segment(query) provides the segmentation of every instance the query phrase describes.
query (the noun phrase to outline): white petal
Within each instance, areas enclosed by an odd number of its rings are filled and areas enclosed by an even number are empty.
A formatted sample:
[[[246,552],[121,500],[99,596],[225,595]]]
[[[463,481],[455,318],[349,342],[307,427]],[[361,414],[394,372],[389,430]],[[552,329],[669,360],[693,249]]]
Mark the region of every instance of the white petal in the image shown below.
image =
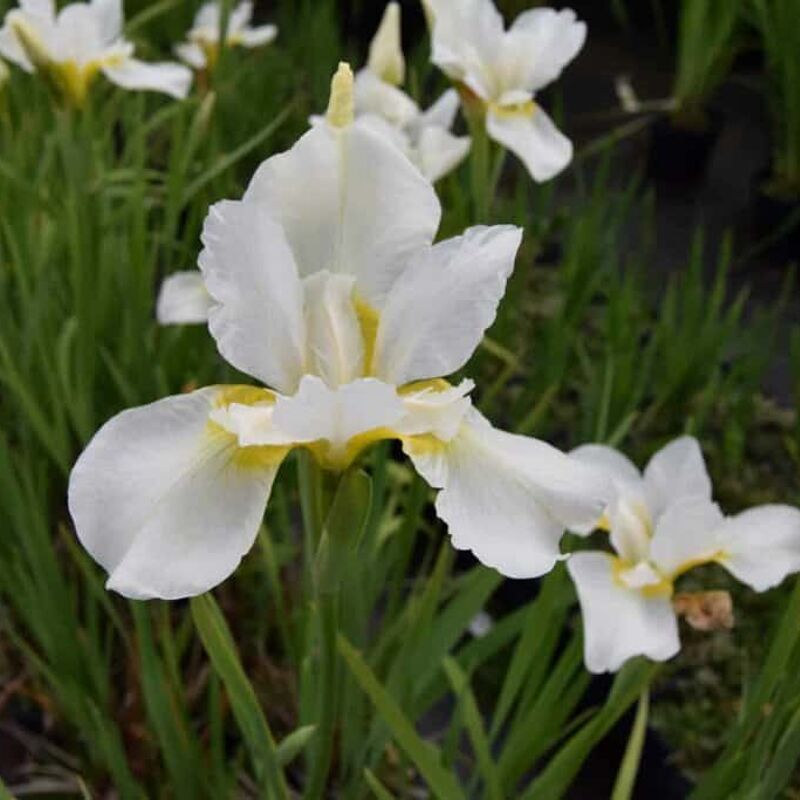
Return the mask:
[[[231,403],[226,406],[214,409],[209,417],[227,431],[236,436],[238,443],[241,447],[262,446],[294,446],[296,442],[276,426],[274,419],[275,404],[274,399],[270,402],[264,402],[247,405],[240,403]]]
[[[106,65],[101,69],[108,79],[122,88],[134,90],[157,91],[178,99],[184,99],[188,94],[192,80],[192,72],[187,68],[179,64],[170,62],[146,63],[132,58],[128,58],[118,65]]]
[[[574,59],[585,43],[587,31],[586,23],[577,20],[575,12],[570,9],[558,11],[547,7],[524,12],[517,18],[506,36],[501,57],[503,68],[507,73],[508,86],[514,85],[528,91],[537,91],[558,78],[566,65]]]
[[[584,655],[587,669],[594,673],[615,672],[630,658],[641,655],[656,661],[664,661],[677,654],[680,648],[677,621],[668,596],[645,597],[641,592],[627,588],[616,581],[613,572],[613,558],[605,553],[582,552],[572,555],[566,564],[576,587],[584,621]]]
[[[458,94],[453,88],[443,93],[435,103],[422,113],[420,120],[420,124],[425,127],[432,126],[439,127],[449,130],[453,125],[460,106],[460,100]]]
[[[471,137],[458,137],[441,127],[423,127],[420,133],[415,151],[414,159],[424,176],[434,184],[461,164],[468,154],[471,146]]]
[[[547,573],[561,557],[559,544],[565,527],[596,518],[607,499],[608,487],[597,480],[593,472],[541,441],[506,433],[493,428],[474,408],[467,416],[458,434],[447,444],[429,437],[404,439],[404,448],[417,470],[432,487],[441,489],[436,501],[437,515],[447,523],[454,548],[470,550],[483,563],[512,578],[531,578]]]
[[[169,398],[119,414],[100,429],[76,463],[69,481],[69,506],[79,539],[93,557],[110,573],[108,587],[129,597],[174,599],[204,593],[229,576],[252,545],[284,450],[269,450],[269,457],[237,459],[236,439],[209,422],[209,414],[223,390],[218,387]]]
[[[462,0],[458,3],[451,0],[430,0],[429,5],[434,18],[431,60],[454,80],[464,82],[478,95],[487,100],[494,92],[494,77],[492,73],[492,66],[502,47],[504,35],[503,19],[491,0]]]
[[[309,276],[303,281],[307,346],[306,370],[310,373],[319,376],[332,388],[348,383],[363,375],[365,350],[363,334],[353,301],[354,289],[354,277],[346,275],[333,275],[325,270]]]
[[[511,226],[478,227],[468,229],[464,235],[438,244],[424,253],[400,278],[392,289],[381,317],[375,347],[374,374],[387,382],[402,385],[411,381],[448,375],[464,365],[493,321],[521,241],[522,230]]]
[[[684,497],[673,501],[659,517],[651,545],[651,560],[667,575],[677,575],[689,569],[693,566],[715,560],[721,551],[719,536],[719,528],[723,520],[723,516],[718,506],[709,500],[701,497]]]
[[[8,19],[11,14],[20,12],[10,12],[7,16],[3,27],[0,31],[0,55],[29,73],[34,72],[34,68],[19,40],[15,33],[13,32]]]
[[[329,443],[334,459],[342,456],[351,440],[355,437],[378,429],[394,427],[404,416],[405,409],[394,387],[371,378],[361,379],[332,390],[320,379],[315,376],[304,376],[297,393],[290,397],[278,397],[273,418],[274,425],[293,441],[300,443],[322,441]]]
[[[719,544],[724,548],[724,555],[718,561],[739,580],[747,584],[757,591],[764,591],[781,583],[786,576],[800,570],[800,510],[784,505],[765,505],[751,509],[725,520],[718,533]]]
[[[384,117],[376,113],[368,112],[360,115],[358,119],[359,126],[370,130],[398,149],[406,158],[411,158],[413,149],[411,139],[406,128],[401,128],[390,122]],[[316,122],[312,124],[319,124],[319,117]]]
[[[648,508],[644,482],[638,469],[629,459],[617,450],[603,445],[589,444],[577,448],[570,453],[570,457],[603,472],[613,484],[614,496],[606,510],[604,523],[610,528],[612,544],[622,557],[634,563],[648,557],[650,538],[653,532],[653,523]],[[572,532],[584,535],[593,532],[600,520],[593,524]]]
[[[263,202],[283,225],[302,277],[323,269],[333,272],[356,275],[357,290],[366,301],[379,308],[389,288],[414,254],[431,244],[439,223],[441,208],[433,188],[395,147],[357,123],[338,131],[322,124],[308,131],[289,152],[267,159],[257,171],[245,195],[245,200]]]
[[[239,40],[242,46],[248,48],[255,48],[269,44],[276,39],[278,32],[278,28],[274,25],[265,25],[252,28],[246,28],[241,31],[239,35]]]
[[[53,19],[56,15],[56,6],[54,0],[19,0],[19,8],[27,14],[42,17],[46,19]]]
[[[54,60],[61,62],[66,61],[74,61],[80,64],[100,56],[109,43],[104,39],[100,16],[95,13],[94,7],[84,3],[71,3],[61,9],[56,18],[57,35],[53,38]]]
[[[202,48],[198,45],[192,42],[187,42],[175,45],[174,50],[176,56],[182,61],[195,69],[204,69],[206,66],[206,57]]]
[[[405,62],[401,39],[401,22],[400,7],[397,2],[389,2],[386,7],[384,14],[378,29],[370,44],[368,60],[368,69],[381,80],[394,85],[401,85],[405,79]]]
[[[123,24],[123,13],[122,0],[91,0],[91,7],[97,20],[102,40],[107,44],[112,44],[116,42],[122,34]]]
[[[199,262],[208,291],[216,302],[210,313],[210,330],[222,355],[236,368],[256,377],[268,386],[289,394],[295,390],[304,371],[305,349],[302,288],[292,254],[279,224],[271,219],[266,209],[254,203],[223,201],[212,206],[206,219],[202,236],[204,246]]]
[[[468,396],[475,386],[471,380],[465,379],[457,386],[451,386],[442,380],[403,392],[402,397],[406,413],[396,430],[403,436],[413,436],[429,434],[444,442],[448,442],[454,438],[460,429],[463,421],[471,406],[471,402]]]
[[[160,289],[156,307],[156,318],[160,325],[167,325],[199,324],[207,322],[212,301],[206,287],[201,273],[197,270],[177,272],[167,277],[163,282]]]
[[[228,36],[232,33],[237,33],[246,28],[249,24],[253,15],[253,4],[252,0],[243,0],[237,6],[233,8],[229,16],[228,23]]]
[[[570,140],[559,131],[552,120],[538,104],[534,104],[531,113],[506,109],[490,108],[487,114],[487,130],[490,137],[513,152],[523,163],[534,180],[540,183],[549,180],[566,168],[572,160],[573,148]]]
[[[220,5],[218,0],[212,0],[202,5],[195,16],[193,24],[193,29],[209,29],[217,31],[217,39],[218,37],[218,31],[220,24]]]
[[[365,69],[360,71],[356,76],[354,87],[355,110],[358,115],[370,113],[375,114],[383,118],[393,125],[400,127],[408,125],[419,116],[420,112],[416,103],[402,90],[382,80],[369,70]]]
[[[710,501],[712,496],[712,488],[699,443],[693,437],[683,436],[671,442],[656,453],[645,468],[644,475],[649,506],[654,519],[658,517],[668,505],[679,499],[696,498]]]

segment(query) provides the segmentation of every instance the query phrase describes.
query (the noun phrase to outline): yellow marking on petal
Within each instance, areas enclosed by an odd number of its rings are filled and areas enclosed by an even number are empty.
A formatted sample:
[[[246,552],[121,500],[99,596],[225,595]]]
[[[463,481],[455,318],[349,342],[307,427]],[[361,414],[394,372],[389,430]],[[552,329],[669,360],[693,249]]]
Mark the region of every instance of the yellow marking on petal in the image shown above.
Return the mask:
[[[217,41],[210,41],[206,38],[198,40],[197,43],[203,52],[206,64],[205,67],[206,71],[210,73],[213,72],[218,62],[220,49]]]
[[[402,437],[403,444],[406,450],[410,455],[419,457],[439,455],[446,449],[447,444],[432,434],[422,434],[414,436]]]
[[[443,392],[455,387],[446,380],[439,378],[417,381],[406,385],[398,389],[398,393],[403,396],[420,393],[426,390],[431,390],[437,392]]]
[[[665,576],[657,583],[652,584],[640,587],[632,587],[626,583],[622,577],[622,573],[627,571],[635,567],[635,565],[619,557],[612,557],[612,576],[615,583],[619,586],[629,591],[633,591],[641,593],[645,598],[652,599],[663,597],[671,597],[674,591],[673,580],[669,577]]]
[[[353,294],[353,304],[361,331],[364,345],[363,374],[366,377],[373,375],[375,346],[380,319],[379,312],[355,294]]]
[[[491,111],[498,117],[507,119],[520,117],[527,118],[533,117],[537,109],[537,105],[533,99],[519,103],[506,105],[502,105],[495,103],[490,104]]]
[[[230,447],[230,460],[233,465],[242,470],[261,470],[267,468],[277,468],[292,448],[283,444],[278,446],[268,445],[240,446],[236,435],[213,420],[209,419],[205,430],[211,440],[221,440]],[[275,394],[267,389],[245,385],[220,386],[213,403],[214,408],[224,408],[232,404],[251,405],[262,404],[273,405],[276,399]]]
[[[729,556],[724,550],[719,550],[711,553],[707,556],[702,556],[691,559],[681,563],[672,573],[670,577],[674,580],[694,568],[710,563],[721,562]]]
[[[596,529],[609,533],[611,532],[611,522],[609,517],[607,513],[604,513],[596,523]]]
[[[276,396],[272,391],[259,387],[244,385],[228,385],[226,386],[220,386],[218,393],[214,399],[214,408],[221,408],[235,403],[243,405],[272,404],[276,401]]]
[[[322,468],[332,472],[341,472],[349,468],[362,453],[369,447],[381,441],[399,438],[399,434],[392,429],[383,427],[368,431],[351,438],[344,447],[335,448],[326,440],[319,440],[302,446],[309,450]]]
[[[327,113],[327,121],[332,127],[343,128],[351,125],[354,119],[354,82],[352,70],[347,62],[340,62],[338,69],[332,79],[330,97]]]

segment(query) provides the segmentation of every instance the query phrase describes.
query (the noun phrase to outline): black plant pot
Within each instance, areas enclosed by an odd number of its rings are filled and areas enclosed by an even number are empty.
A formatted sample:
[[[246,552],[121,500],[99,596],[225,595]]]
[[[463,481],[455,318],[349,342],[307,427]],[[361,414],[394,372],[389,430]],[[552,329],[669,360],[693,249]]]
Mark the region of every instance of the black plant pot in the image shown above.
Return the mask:
[[[759,173],[754,179],[753,192],[751,234],[756,246],[763,244],[760,255],[766,262],[779,266],[784,266],[794,262],[800,262],[800,196],[786,197],[769,190],[767,180],[770,172],[766,170]]]
[[[691,127],[683,125],[672,117],[661,117],[654,124],[651,130],[647,167],[647,174],[651,181],[664,188],[690,188],[698,186],[703,180],[713,151],[723,127],[723,117],[720,112],[713,110],[706,114],[705,124]]]

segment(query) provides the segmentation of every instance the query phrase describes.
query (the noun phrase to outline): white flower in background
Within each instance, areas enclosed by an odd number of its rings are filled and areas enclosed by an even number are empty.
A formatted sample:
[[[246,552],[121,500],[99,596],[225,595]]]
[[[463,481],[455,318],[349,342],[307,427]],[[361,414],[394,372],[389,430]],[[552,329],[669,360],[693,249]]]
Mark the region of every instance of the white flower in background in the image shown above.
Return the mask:
[[[81,543],[110,574],[109,587],[130,597],[178,598],[205,592],[228,576],[254,542],[277,469],[292,447],[306,447],[326,470],[345,470],[371,442],[398,438],[421,475],[439,491],[436,507],[457,548],[472,550],[481,561],[517,578],[545,573],[560,559],[559,544],[564,527],[591,524],[611,495],[605,478],[545,443],[495,430],[469,402],[470,381],[453,386],[438,378],[462,368],[493,320],[520,245],[521,230],[510,226],[478,227],[434,245],[441,209],[433,187],[396,148],[353,119],[352,72],[343,64],[334,80],[326,124],[312,128],[287,152],[270,158],[259,167],[242,200],[214,204],[205,223],[200,264],[212,303],[209,326],[223,357],[270,388],[215,386],[120,413],[99,431],[76,463],[70,479],[69,506]]]
[[[450,132],[460,105],[457,93],[451,89],[424,113],[412,98],[400,88],[405,78],[405,60],[402,52],[399,3],[392,2],[387,5],[382,21],[370,47],[367,66],[357,74],[355,84],[355,114],[377,132],[389,139],[407,155],[429,181],[435,182],[456,168],[468,154],[470,147],[470,138],[456,136]]]
[[[592,672],[617,671],[627,659],[639,655],[658,661],[668,660],[680,650],[677,619],[672,602],[675,579],[701,564],[716,563],[758,592],[778,585],[789,574],[800,570],[800,510],[782,505],[760,506],[727,518],[712,500],[712,487],[697,440],[685,436],[672,442],[654,455],[642,475],[625,456],[609,447],[588,444],[572,452],[570,458],[606,473],[614,482],[616,495],[598,526],[608,530],[614,553],[581,551],[571,556],[566,564],[575,583],[584,621],[586,667]]]
[[[158,91],[180,99],[187,95],[193,77],[185,66],[169,62],[147,63],[134,59],[134,45],[123,38],[122,0],[93,0],[69,4],[56,14],[55,0],[20,0],[18,8],[7,12],[0,34],[0,54],[28,72],[39,72],[55,86],[69,104],[80,107],[84,105],[92,82],[100,72],[110,81],[125,89]]]
[[[217,1],[205,3],[196,14],[192,27],[187,34],[187,42],[177,45],[175,51],[179,58],[197,70],[213,69],[218,57],[221,38],[222,12],[221,3]],[[233,47],[255,48],[269,44],[276,38],[278,31],[276,25],[252,26],[253,4],[250,0],[245,0],[232,9],[229,16],[225,36],[225,46]]]
[[[556,127],[551,119],[535,100],[535,93],[557,79],[566,65],[575,58],[585,42],[586,24],[576,19],[575,11],[540,8],[522,12],[507,31],[500,14],[491,0],[427,0],[427,8],[432,24],[432,61],[458,85],[467,109],[485,118],[486,131],[491,138],[517,155],[535,180],[541,182],[553,178],[570,163],[573,153],[572,144]]]

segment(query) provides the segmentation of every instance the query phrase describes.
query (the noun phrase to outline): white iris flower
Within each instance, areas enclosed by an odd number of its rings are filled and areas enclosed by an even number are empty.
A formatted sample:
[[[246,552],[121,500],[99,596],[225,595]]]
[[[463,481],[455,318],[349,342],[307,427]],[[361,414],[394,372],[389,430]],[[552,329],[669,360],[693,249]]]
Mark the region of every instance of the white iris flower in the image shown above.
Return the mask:
[[[567,64],[574,59],[583,46],[586,36],[586,24],[576,20],[575,11],[538,8],[521,13],[507,31],[500,14],[491,0],[427,0],[426,7],[432,23],[432,59],[460,88],[467,109],[484,117],[488,136],[520,157],[534,181],[542,182],[553,178],[570,163],[573,153],[572,145],[535,100],[535,93],[557,79]]]
[[[442,95],[435,104],[423,112],[414,100],[400,88],[405,78],[405,61],[402,49],[399,4],[391,1],[387,6],[382,21],[370,47],[368,65],[357,74],[355,84],[355,111],[358,118],[399,147],[431,182],[436,182],[457,167],[468,154],[471,142],[469,137],[460,137],[450,133],[460,105],[457,93],[451,90]]]
[[[214,204],[205,223],[200,267],[212,302],[208,325],[224,358],[268,387],[234,386],[206,388],[120,413],[100,430],[77,461],[70,479],[69,506],[81,543],[110,574],[108,587],[133,598],[178,598],[205,592],[227,577],[254,542],[277,471],[291,448],[306,447],[326,470],[344,470],[375,440],[398,439],[422,476],[439,491],[436,512],[448,525],[453,544],[512,577],[532,577],[545,573],[560,559],[559,544],[564,527],[586,526],[599,516],[611,492],[604,477],[541,441],[496,430],[469,402],[470,381],[453,386],[440,378],[464,366],[494,318],[523,234],[513,226],[478,227],[434,245],[441,209],[432,186],[397,149],[353,118],[352,73],[343,64],[334,80],[327,122],[308,131],[292,149],[261,164],[242,200]]]
[[[145,63],[134,58],[134,45],[123,38],[122,0],[94,0],[69,4],[56,14],[55,0],[19,0],[19,8],[9,11],[0,30],[0,54],[26,71],[42,73],[57,89],[70,105],[81,107],[85,104],[89,89],[96,76],[101,72],[110,81],[125,89],[158,91],[179,99],[186,97],[192,80],[191,71],[181,65],[167,62]]]
[[[614,554],[603,552],[575,552],[566,565],[575,583],[584,620],[586,666],[591,672],[617,671],[627,659],[639,655],[658,661],[668,660],[680,650],[677,619],[671,602],[675,580],[693,567],[715,562],[758,592],[778,585],[789,574],[800,570],[800,510],[784,505],[767,505],[751,509],[732,517],[725,517],[712,499],[712,487],[697,440],[686,436],[673,441],[654,455],[643,474],[622,454],[608,447],[593,444],[580,447],[570,455],[575,461],[600,469],[612,479],[617,493],[598,526],[608,529]]]
[[[221,35],[222,11],[220,2],[215,1],[204,4],[196,14],[192,27],[187,34],[187,42],[177,45],[174,50],[181,60],[198,70],[213,69],[218,58]],[[276,25],[252,26],[253,4],[250,0],[246,0],[237,5],[229,15],[225,37],[225,46],[232,47],[256,48],[269,44],[276,38],[278,31]]]

